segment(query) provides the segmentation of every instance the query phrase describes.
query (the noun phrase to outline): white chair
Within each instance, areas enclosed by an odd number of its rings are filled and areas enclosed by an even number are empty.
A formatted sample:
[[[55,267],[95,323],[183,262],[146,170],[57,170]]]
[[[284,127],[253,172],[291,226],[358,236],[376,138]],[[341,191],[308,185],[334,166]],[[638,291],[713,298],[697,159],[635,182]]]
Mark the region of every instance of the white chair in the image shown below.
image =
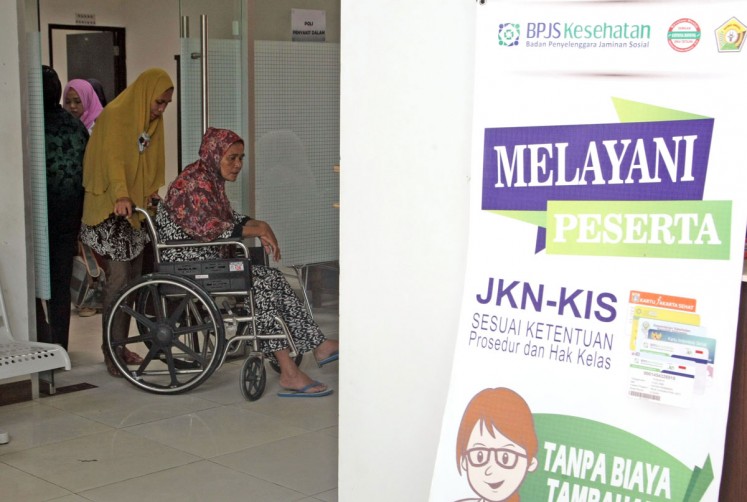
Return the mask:
[[[0,285],[0,380],[25,375],[62,368],[70,371],[71,367],[70,359],[65,349],[58,345],[38,342],[16,340],[11,333],[2,293],[2,289]],[[0,444],[7,444],[9,440],[8,433],[0,429]]]

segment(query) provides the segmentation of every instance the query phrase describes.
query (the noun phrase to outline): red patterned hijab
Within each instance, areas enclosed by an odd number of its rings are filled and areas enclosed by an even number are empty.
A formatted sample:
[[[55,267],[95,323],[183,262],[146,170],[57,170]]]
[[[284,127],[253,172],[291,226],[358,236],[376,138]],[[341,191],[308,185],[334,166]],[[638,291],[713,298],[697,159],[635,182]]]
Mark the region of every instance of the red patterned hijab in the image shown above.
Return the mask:
[[[217,238],[235,225],[232,208],[225,192],[225,181],[220,172],[220,162],[226,152],[234,143],[244,141],[235,133],[226,129],[209,128],[203,137],[199,152],[199,160],[187,166],[169,187],[164,205],[171,219],[186,233],[195,239],[206,242]]]

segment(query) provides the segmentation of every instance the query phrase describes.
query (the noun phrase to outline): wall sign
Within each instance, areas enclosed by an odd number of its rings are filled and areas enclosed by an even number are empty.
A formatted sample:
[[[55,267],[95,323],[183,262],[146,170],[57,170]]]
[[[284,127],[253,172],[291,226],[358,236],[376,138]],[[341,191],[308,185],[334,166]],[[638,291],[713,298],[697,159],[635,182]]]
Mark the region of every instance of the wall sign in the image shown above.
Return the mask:
[[[80,25],[96,25],[95,14],[89,13],[79,13],[75,12],[75,24]]]
[[[313,42],[324,42],[326,39],[326,11],[317,10],[291,9],[292,41]]]

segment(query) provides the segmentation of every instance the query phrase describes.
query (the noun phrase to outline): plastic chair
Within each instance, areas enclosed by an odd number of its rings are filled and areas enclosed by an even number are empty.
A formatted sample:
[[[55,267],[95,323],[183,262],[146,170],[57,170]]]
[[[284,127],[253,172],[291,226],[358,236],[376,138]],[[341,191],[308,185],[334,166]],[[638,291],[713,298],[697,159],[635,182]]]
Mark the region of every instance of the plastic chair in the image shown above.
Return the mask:
[[[71,370],[71,363],[68,353],[59,345],[47,343],[17,340],[12,335],[3,297],[1,284],[0,287],[0,380],[25,375],[62,368]],[[0,444],[5,444],[9,442],[8,433],[0,429]]]

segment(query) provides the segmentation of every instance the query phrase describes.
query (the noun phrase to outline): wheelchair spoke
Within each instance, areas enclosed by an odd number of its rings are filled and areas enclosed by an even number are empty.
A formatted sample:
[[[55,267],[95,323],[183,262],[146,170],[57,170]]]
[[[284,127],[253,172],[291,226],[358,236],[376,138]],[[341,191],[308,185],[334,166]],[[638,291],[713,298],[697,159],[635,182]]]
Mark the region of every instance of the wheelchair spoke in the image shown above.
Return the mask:
[[[151,345],[147,353],[143,358],[143,362],[139,366],[136,371],[136,375],[142,375],[146,369],[153,361],[157,359],[157,355],[159,350],[155,345]]]
[[[202,365],[204,365],[206,361],[204,356],[193,349],[176,338],[174,341],[174,346],[182,350],[184,354],[190,357]]]
[[[153,329],[155,327],[155,323],[148,317],[144,314],[136,311],[129,305],[120,305],[120,311],[124,313],[129,315],[136,320],[136,322],[140,323],[144,325],[149,329]]]
[[[176,325],[177,321],[183,316],[188,305],[192,303],[192,299],[185,295],[171,314],[168,319],[169,325]]]
[[[168,367],[168,371],[171,377],[171,387],[176,387],[180,384],[177,378],[177,371],[174,362],[174,358],[172,353],[170,349],[167,349],[163,351],[166,358],[167,365]]]
[[[159,285],[155,284],[151,284],[147,286],[147,291],[151,303],[151,307],[155,316],[158,321],[162,321],[166,317],[165,310],[165,306],[163,303],[164,298],[160,291],[162,289]]]

